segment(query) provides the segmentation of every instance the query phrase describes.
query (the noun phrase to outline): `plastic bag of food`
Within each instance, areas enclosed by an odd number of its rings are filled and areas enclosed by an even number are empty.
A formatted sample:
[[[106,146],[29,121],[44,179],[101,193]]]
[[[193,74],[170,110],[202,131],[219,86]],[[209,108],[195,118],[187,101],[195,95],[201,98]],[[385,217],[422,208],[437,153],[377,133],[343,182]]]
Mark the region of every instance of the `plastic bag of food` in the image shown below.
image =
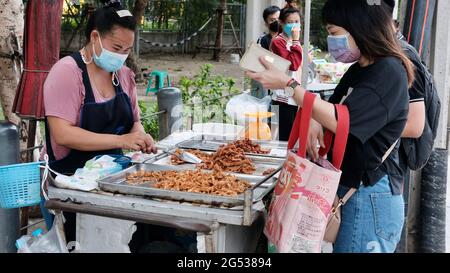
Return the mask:
[[[259,99],[248,94],[244,93],[233,97],[230,100],[227,104],[225,112],[233,121],[237,121],[239,125],[244,125],[249,122],[255,122],[257,118],[249,118],[245,116],[246,113],[250,113],[267,112],[269,108],[271,101],[271,97],[267,96],[261,99]]]

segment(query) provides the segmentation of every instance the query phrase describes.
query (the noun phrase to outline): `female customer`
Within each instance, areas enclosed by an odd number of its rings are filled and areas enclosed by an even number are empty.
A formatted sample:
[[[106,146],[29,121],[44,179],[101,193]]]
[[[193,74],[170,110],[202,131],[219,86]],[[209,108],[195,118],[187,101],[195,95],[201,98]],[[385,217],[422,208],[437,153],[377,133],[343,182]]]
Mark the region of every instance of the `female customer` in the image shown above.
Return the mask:
[[[334,246],[334,252],[394,252],[401,235],[404,217],[402,190],[403,180],[398,164],[398,140],[401,136],[408,116],[408,88],[414,80],[414,71],[411,63],[402,51],[391,24],[391,16],[382,5],[369,5],[367,1],[353,0],[328,0],[323,9],[323,19],[329,33],[328,40],[329,52],[339,61],[349,63],[355,62],[344,76],[329,101],[315,100],[313,112],[313,118],[324,127],[335,132],[337,124],[334,104],[342,103],[348,107],[350,115],[350,133],[342,166],[342,174],[338,194],[341,198],[352,188],[358,189],[342,208],[342,221],[337,240]],[[262,73],[247,73],[250,77],[261,82],[266,88],[285,88],[288,94],[294,88],[293,98],[298,105],[302,105],[306,90],[290,77],[279,71],[265,61],[261,60],[268,69]]]

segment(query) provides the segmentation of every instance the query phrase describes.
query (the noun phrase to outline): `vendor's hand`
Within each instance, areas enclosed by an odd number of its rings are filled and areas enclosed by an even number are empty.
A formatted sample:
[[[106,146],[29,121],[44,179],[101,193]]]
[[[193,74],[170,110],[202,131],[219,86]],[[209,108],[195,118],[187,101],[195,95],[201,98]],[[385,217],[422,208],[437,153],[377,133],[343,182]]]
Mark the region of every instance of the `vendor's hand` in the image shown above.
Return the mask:
[[[277,69],[277,68],[267,61],[266,61],[264,57],[260,57],[260,62],[265,66],[266,70],[262,72],[254,72],[246,71],[246,75],[252,79],[257,81],[261,83],[265,89],[284,89],[287,85],[291,78],[283,72]]]
[[[312,119],[310,125],[309,134],[308,132],[307,151],[308,155],[314,160],[312,161],[317,161],[319,158],[319,150],[317,147],[317,143],[319,143],[321,148],[325,148],[323,129],[323,128],[319,123]]]
[[[122,149],[129,150],[137,151],[150,152],[156,152],[156,148],[154,144],[153,140],[151,136],[141,131],[138,131],[127,134],[121,136],[121,145]]]
[[[293,28],[292,29],[292,39],[295,40],[299,41],[300,37],[300,32],[301,28],[299,27],[295,27]]]
[[[147,135],[146,142],[147,147],[146,151],[142,151],[149,154],[152,153],[156,154],[157,152],[157,148],[153,139],[151,135],[149,134],[145,134]]]

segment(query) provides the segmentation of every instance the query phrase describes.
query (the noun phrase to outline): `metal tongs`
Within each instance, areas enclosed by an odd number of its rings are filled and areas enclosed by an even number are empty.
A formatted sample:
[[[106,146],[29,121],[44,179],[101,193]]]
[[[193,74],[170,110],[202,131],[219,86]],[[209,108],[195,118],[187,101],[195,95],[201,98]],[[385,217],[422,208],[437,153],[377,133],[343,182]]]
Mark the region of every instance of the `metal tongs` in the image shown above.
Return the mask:
[[[203,162],[202,160],[193,154],[185,151],[180,150],[181,152],[179,155],[178,153],[168,150],[166,152],[171,155],[173,155],[185,162],[195,164],[199,164]]]

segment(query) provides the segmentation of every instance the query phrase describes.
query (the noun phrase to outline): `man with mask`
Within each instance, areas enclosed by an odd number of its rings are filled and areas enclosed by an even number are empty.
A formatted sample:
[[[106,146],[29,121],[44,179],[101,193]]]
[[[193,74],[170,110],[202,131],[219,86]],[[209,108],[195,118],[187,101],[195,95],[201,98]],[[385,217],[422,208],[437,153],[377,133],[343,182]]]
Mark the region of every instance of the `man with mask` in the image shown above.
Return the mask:
[[[280,29],[278,28],[280,28],[278,20],[280,13],[280,8],[276,6],[271,6],[267,8],[266,8],[263,13],[263,18],[266,26],[269,30],[269,34],[263,34],[258,40],[258,44],[259,44],[264,48],[268,50],[269,50],[272,38],[278,34]]]
[[[259,45],[269,51],[271,46],[272,38],[279,34],[280,29],[280,25],[278,20],[280,15],[280,8],[276,6],[270,6],[264,10],[263,14],[263,18],[266,26],[269,30],[269,33],[265,33],[259,38],[257,42]],[[263,88],[258,82],[252,80],[251,85],[251,92],[252,96],[259,98],[263,98],[263,97],[268,95],[268,90]]]

